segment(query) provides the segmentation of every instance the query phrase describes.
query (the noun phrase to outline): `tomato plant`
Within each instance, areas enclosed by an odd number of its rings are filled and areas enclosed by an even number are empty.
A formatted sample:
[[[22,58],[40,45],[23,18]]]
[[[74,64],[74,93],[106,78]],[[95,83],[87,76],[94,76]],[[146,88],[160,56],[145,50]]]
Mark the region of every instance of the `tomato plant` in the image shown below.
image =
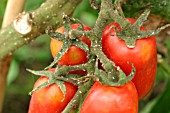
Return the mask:
[[[87,62],[88,58],[87,60],[87,55],[85,51],[73,45],[68,49],[68,50],[62,57],[58,62],[58,65],[74,65],[81,64]],[[57,55],[61,48],[63,44],[63,42],[52,38],[51,41],[50,45],[51,51],[51,52],[54,58]],[[91,44],[91,42],[87,37],[83,36],[78,38],[80,39],[78,40],[80,40],[87,44],[89,48]],[[59,28],[55,31],[61,33],[62,33],[66,32],[65,31],[63,26]],[[72,29],[77,29],[79,26],[79,24],[73,24],[71,25]],[[89,30],[91,29],[87,26],[84,26],[84,30]]]
[[[119,38],[116,33],[114,28],[116,28],[117,32],[121,32],[121,28],[119,24],[115,22],[114,22],[110,24],[104,29],[102,36],[102,48],[103,52],[107,55],[107,57],[111,60],[125,72],[128,76],[131,71],[132,67],[127,63],[129,62],[133,63],[135,68],[136,68],[136,72],[135,76],[132,81],[133,81],[137,89],[138,93],[139,99],[143,98],[151,89],[154,83],[155,76],[156,74],[157,60],[156,41],[155,37],[153,36],[152,36],[145,38],[140,39],[136,41],[136,44],[134,48],[128,48],[126,45],[124,40],[119,39]],[[127,19],[133,24],[135,21],[135,20],[131,18]],[[146,30],[146,28],[142,27],[141,26],[140,30]]]
[[[99,82],[95,82],[91,89],[90,90],[86,98],[83,103],[81,108],[80,113],[137,113],[138,111],[138,95],[135,87],[133,83],[134,82],[129,82],[124,85],[119,87],[105,86],[103,85]]]
[[[61,113],[64,108],[65,108],[68,103],[72,98],[76,92],[77,91],[77,87],[70,83],[66,82],[64,82],[64,83],[66,87],[66,93],[65,97],[64,95],[60,88],[57,84],[53,84],[48,86],[44,88],[42,88],[34,92],[33,93],[30,102],[29,110],[28,113]],[[50,79],[46,78],[48,77],[42,76],[35,82],[34,87],[35,88],[47,81]],[[54,69],[53,69],[49,71],[54,71]]]

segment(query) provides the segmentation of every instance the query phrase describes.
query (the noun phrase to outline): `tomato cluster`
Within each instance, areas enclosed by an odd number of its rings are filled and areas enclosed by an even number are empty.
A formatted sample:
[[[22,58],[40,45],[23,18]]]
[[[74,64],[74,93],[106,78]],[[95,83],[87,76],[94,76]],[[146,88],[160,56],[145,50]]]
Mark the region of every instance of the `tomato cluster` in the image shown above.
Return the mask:
[[[138,113],[138,100],[143,98],[151,89],[153,85],[155,77],[156,71],[157,60],[156,47],[156,41],[154,36],[149,37],[140,39],[136,41],[136,44],[134,48],[128,48],[123,40],[119,39],[116,33],[121,31],[121,28],[119,24],[115,22],[113,22],[106,26],[107,27],[103,30],[102,39],[102,50],[107,57],[123,70],[126,75],[129,75],[133,67],[127,62],[131,62],[134,66],[136,70],[135,75],[133,79],[122,86],[108,86],[104,85],[97,81],[93,84],[81,106],[80,113]],[[29,110],[29,113],[61,113],[62,111],[73,97],[77,91],[77,87],[70,83],[64,82],[66,89],[66,93],[65,97],[57,84],[53,84],[47,87],[38,90],[34,92],[31,98]],[[68,50],[61,58],[57,63],[61,66],[65,65],[69,66],[81,64],[86,63],[88,60],[87,53],[83,50],[79,48],[74,45],[72,45]],[[57,55],[61,48],[64,43],[55,39],[51,39],[51,43],[50,46],[53,57]],[[45,77],[40,77],[36,82],[34,87],[36,87],[48,80],[49,79]],[[82,36],[84,37],[79,37],[79,41],[80,40],[87,44],[90,49],[91,42],[88,37]],[[62,28],[57,29],[57,32],[63,33],[65,32],[64,27],[60,27]],[[79,26],[79,24],[72,24],[71,27],[73,29],[77,29]],[[130,18],[129,20],[131,24],[134,24],[135,20]],[[84,30],[92,30],[88,27],[84,26]],[[84,74],[84,72],[78,71],[78,74]],[[141,30],[145,30],[147,29],[141,26]]]
[[[66,93],[65,97],[64,95],[60,88],[57,84],[53,84],[48,86],[44,88],[42,88],[34,92],[33,93],[30,102],[29,110],[28,113],[61,113],[66,106],[73,97],[75,94],[77,90],[77,86],[67,82],[64,82],[64,83],[66,87]],[[62,57],[58,62],[58,65],[62,66],[65,65],[69,66],[70,65],[76,65],[84,63],[88,61],[86,52],[79,48],[73,45],[68,49],[68,50]],[[63,42],[61,41],[56,40],[52,38],[51,41],[50,45],[51,49],[51,52],[54,58],[56,57],[62,46]],[[42,75],[35,83],[34,88],[35,88],[40,85],[49,80],[50,79]],[[86,37],[83,36],[78,38],[89,46],[87,47],[90,47],[91,43],[91,41]],[[83,75],[85,74],[85,72],[81,70],[78,70],[70,72],[71,73]],[[64,33],[65,32],[64,27],[63,27],[56,29],[56,32]],[[79,24],[73,24],[71,25],[72,29],[77,29],[79,26]],[[84,26],[84,30],[90,30],[90,28],[86,26]],[[55,68],[48,70],[54,72],[55,70]]]

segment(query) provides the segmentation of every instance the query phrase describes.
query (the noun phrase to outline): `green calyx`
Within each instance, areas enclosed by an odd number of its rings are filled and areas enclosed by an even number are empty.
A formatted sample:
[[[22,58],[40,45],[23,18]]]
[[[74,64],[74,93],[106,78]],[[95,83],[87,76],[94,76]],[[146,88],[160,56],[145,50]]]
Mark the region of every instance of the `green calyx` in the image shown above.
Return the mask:
[[[72,45],[74,45],[82,49],[87,53],[89,53],[89,50],[88,45],[87,45],[83,42],[78,39],[78,36],[80,36],[75,34],[73,35],[72,36],[72,31],[73,31],[70,24],[72,23],[76,23],[76,22],[80,24],[80,27],[79,25],[78,30],[82,30],[81,31],[85,28],[83,28],[83,24],[78,20],[76,19],[70,18],[64,14],[63,15],[64,26],[65,32],[66,33],[62,34],[58,32],[55,32],[50,26],[46,31],[46,33],[51,37],[57,40],[59,40],[63,42],[64,42],[62,46],[62,50],[61,48],[57,55],[54,59],[54,61],[47,67],[44,69],[49,69],[55,65],[67,51]]]
[[[123,24],[118,21],[118,22],[120,25],[122,29],[122,31],[117,34],[118,38],[119,38],[125,41],[126,44],[128,48],[134,48],[136,43],[136,40],[144,38],[150,38],[148,37],[153,36],[157,34],[164,29],[170,26],[170,24],[168,24],[159,28],[155,30],[148,30],[144,31],[140,30],[141,26],[143,25],[144,21],[146,21],[148,16],[150,12],[150,10],[148,9],[144,11],[145,12],[141,14],[134,24],[124,24],[123,22]],[[127,20],[124,22],[127,23]]]

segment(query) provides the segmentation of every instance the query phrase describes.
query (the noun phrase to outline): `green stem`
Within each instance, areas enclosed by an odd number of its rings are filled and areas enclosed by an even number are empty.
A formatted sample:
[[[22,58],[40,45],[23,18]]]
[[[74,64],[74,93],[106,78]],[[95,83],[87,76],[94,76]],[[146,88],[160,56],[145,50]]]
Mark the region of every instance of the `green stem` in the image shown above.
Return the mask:
[[[80,103],[80,101],[91,87],[91,86],[94,82],[92,79],[90,80],[86,83],[80,86],[79,87],[78,91],[77,92],[73,98],[62,112],[63,113],[69,113],[71,111],[78,111],[78,107]]]
[[[21,47],[42,34],[45,33],[45,29],[49,26],[58,27],[58,25],[62,23],[62,18],[63,10],[66,15],[71,15],[76,7],[82,0],[47,0],[46,2],[41,5],[41,7],[34,11],[27,13],[30,15],[27,21],[32,22],[31,28],[33,29],[28,33],[29,34],[24,35],[17,32],[13,26],[13,24],[11,24],[5,28],[0,31],[0,60],[1,60],[6,56],[9,54],[11,54],[17,49]]]
[[[95,46],[95,47],[91,49],[92,53],[96,55],[97,57],[98,58],[99,58],[101,62],[103,65],[102,65],[107,72],[109,72],[107,76],[113,76],[116,82],[117,81],[119,80],[119,76],[118,75],[115,71],[115,66],[114,62],[110,61],[107,57],[102,51],[102,49],[101,45],[97,45],[99,46]],[[99,43],[98,41],[97,43]]]
[[[112,0],[101,0],[101,9],[99,13],[98,19],[96,20],[96,24],[95,24],[93,29],[93,33],[96,37],[95,36],[93,40],[101,40],[102,32],[106,25],[109,18],[109,11],[112,7]]]
[[[54,76],[65,75],[69,73],[70,71],[81,70],[85,70],[86,68],[86,64],[80,64],[82,65],[68,66],[63,66],[58,69],[57,72],[55,72]]]
[[[72,37],[86,36],[90,38],[91,39],[90,35],[93,33],[90,31],[84,31],[76,30],[72,30],[70,31],[69,32],[69,36],[72,40],[73,38]]]
[[[78,90],[74,97],[73,98],[68,104],[62,113],[69,113],[71,111],[78,111],[78,107],[80,103],[81,100],[84,99],[84,95],[88,92],[91,87],[91,85],[95,82],[93,78],[87,75],[87,76],[81,78],[78,80],[83,81],[80,79],[89,79],[85,81],[87,82],[81,83],[79,85]],[[95,58],[97,58],[93,55],[92,55],[88,57],[90,58],[89,59],[88,63],[85,64],[84,67],[85,65],[84,69],[86,69],[88,74],[91,75],[93,75],[95,70],[94,67],[95,69],[95,60],[96,62]]]

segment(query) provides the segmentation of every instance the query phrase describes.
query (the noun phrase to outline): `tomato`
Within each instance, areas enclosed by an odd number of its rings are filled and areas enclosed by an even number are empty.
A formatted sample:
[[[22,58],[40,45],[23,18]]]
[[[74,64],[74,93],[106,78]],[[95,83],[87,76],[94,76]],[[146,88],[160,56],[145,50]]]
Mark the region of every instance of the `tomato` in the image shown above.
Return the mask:
[[[46,87],[38,90],[34,92],[33,93],[30,102],[29,110],[28,113],[61,113],[68,103],[73,97],[77,90],[77,87],[70,83],[66,82],[64,82],[64,83],[66,87],[66,92],[65,99],[63,93],[57,84],[53,84]],[[43,76],[42,76],[35,82],[34,87],[34,88],[49,80],[47,77]],[[54,71],[54,69],[53,69],[49,71]]]
[[[135,68],[136,68],[136,72],[135,76],[132,81],[133,81],[137,89],[138,93],[139,99],[143,98],[151,89],[154,83],[156,73],[157,61],[156,41],[155,37],[153,36],[152,36],[145,38],[140,39],[136,41],[136,44],[134,48],[128,48],[125,43],[125,41],[118,38],[114,29],[112,29],[110,28],[116,27],[118,31],[121,31],[121,29],[118,23],[114,22],[112,23],[110,23],[104,30],[102,36],[102,49],[103,51],[110,60],[111,60],[118,66],[128,75],[130,74],[132,67],[132,66],[127,63],[129,62],[133,63]],[[132,24],[136,21],[133,19],[130,18],[128,19]],[[142,27],[141,26],[141,30],[146,30],[146,28]],[[109,35],[112,34],[114,35]]]
[[[87,60],[87,55],[85,51],[73,45],[68,49],[68,50],[62,57],[58,62],[58,65],[74,65],[81,64],[87,62],[88,58]],[[63,42],[52,38],[51,41],[50,46],[51,52],[53,57],[57,57],[56,56],[60,50],[63,44]],[[79,41],[80,40],[87,44],[89,48],[91,44],[91,41],[87,38],[89,37],[81,36],[83,37],[79,37]],[[64,33],[65,31],[63,25],[62,27],[57,29],[56,32]],[[72,29],[77,29],[79,26],[79,24],[73,24],[71,25]],[[92,30],[89,27],[85,26],[84,25],[84,30]]]
[[[84,101],[81,108],[80,113],[138,113],[138,95],[135,87],[133,83],[133,82],[130,81],[124,85],[119,87],[105,86],[103,85],[99,82],[95,82]]]

